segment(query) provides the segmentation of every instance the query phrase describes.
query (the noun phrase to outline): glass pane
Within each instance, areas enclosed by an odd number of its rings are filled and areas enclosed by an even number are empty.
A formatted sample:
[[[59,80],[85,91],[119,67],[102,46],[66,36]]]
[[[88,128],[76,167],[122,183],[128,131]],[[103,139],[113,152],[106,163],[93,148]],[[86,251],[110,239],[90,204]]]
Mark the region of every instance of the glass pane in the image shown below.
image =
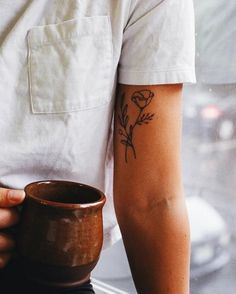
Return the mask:
[[[216,1],[203,1],[195,0],[196,28],[196,58],[197,84],[185,87],[184,96],[183,119],[183,161],[184,181],[189,210],[192,232],[191,287],[191,294],[219,294],[224,293],[231,294],[235,293],[236,285],[235,275],[236,271],[235,238],[236,206],[235,187],[236,165],[235,160],[236,148],[236,54],[234,41],[236,32],[235,23],[236,1],[230,1]]]

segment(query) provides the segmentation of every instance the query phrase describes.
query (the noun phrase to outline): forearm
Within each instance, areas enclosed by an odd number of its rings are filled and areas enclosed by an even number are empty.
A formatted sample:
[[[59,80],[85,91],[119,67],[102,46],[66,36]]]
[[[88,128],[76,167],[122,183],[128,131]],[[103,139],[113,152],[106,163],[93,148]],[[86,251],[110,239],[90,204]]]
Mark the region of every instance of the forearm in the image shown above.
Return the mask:
[[[190,292],[188,288],[189,282],[189,226],[185,206],[181,198],[176,198],[160,197],[163,199],[151,208],[146,207],[142,210],[138,211],[126,208],[118,205],[117,210],[117,215],[132,273],[137,290],[139,294],[186,294]],[[128,207],[128,203],[123,203]]]

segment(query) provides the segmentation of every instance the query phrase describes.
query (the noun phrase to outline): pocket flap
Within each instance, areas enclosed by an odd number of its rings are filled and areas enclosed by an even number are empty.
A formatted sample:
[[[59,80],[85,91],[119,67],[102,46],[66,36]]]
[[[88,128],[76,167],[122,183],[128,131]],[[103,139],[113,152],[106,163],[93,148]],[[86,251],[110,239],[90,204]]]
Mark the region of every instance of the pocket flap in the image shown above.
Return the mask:
[[[40,26],[31,28],[28,34],[28,42],[31,48],[37,47],[41,45],[44,45],[56,42],[60,42],[62,40],[67,40],[78,36],[89,35],[97,35],[103,38],[109,38],[111,35],[111,31],[110,20],[109,16],[94,16],[92,17],[82,17],[78,19],[74,19],[62,22],[62,23]]]

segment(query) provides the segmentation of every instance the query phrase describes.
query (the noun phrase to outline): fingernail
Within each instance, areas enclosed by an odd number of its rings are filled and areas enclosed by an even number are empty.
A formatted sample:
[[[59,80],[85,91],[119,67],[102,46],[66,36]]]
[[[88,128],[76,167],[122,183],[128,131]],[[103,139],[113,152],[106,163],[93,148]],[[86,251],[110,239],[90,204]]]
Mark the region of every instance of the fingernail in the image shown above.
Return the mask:
[[[17,203],[21,201],[22,200],[23,200],[25,194],[24,191],[18,190],[11,190],[10,192],[9,190],[8,198],[9,196],[9,201],[14,203],[18,202]]]

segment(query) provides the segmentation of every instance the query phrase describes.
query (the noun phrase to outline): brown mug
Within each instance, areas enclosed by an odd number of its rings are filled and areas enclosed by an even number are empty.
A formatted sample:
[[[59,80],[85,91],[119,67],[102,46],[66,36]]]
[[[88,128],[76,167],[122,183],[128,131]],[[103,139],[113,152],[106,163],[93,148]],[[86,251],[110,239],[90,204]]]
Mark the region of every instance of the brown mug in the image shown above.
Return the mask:
[[[102,210],[105,203],[105,196],[102,192],[95,188],[84,184],[74,182],[50,180],[51,181],[41,181],[28,184],[25,188],[26,197],[23,206],[21,214],[21,220],[19,225],[17,241],[17,248],[21,267],[27,278],[45,285],[59,287],[72,287],[80,285],[87,281],[90,277],[90,273],[95,266],[99,258],[103,241],[103,233]]]

